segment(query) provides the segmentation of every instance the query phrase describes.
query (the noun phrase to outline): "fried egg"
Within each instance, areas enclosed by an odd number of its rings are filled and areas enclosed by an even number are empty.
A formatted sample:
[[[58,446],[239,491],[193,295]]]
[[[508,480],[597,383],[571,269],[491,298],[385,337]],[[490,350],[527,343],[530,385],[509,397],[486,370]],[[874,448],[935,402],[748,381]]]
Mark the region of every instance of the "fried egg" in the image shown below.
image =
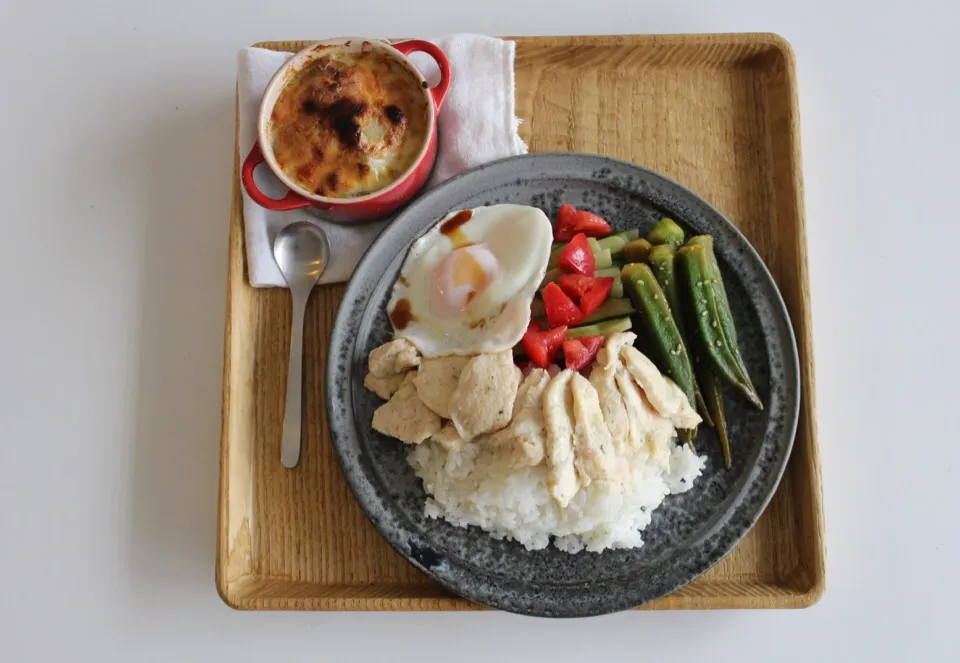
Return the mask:
[[[396,335],[412,342],[424,356],[469,355],[507,350],[519,342],[529,323],[531,302],[547,268],[552,240],[552,226],[545,213],[534,207],[505,204],[451,212],[412,244],[393,289],[388,311]]]

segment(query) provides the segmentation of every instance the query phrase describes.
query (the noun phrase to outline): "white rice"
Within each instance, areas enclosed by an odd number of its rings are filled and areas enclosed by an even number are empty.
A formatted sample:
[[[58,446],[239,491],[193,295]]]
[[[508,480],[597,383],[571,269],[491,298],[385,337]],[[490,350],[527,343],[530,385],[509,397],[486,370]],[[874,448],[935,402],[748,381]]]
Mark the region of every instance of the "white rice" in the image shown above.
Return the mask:
[[[424,512],[430,518],[442,518],[459,527],[477,526],[499,539],[513,539],[531,550],[543,549],[552,542],[560,550],[571,553],[640,547],[643,543],[641,533],[650,522],[652,513],[667,495],[681,493],[690,489],[704,467],[704,461],[686,446],[675,447],[671,454],[668,471],[664,471],[642,453],[631,459],[633,480],[621,488],[595,483],[581,488],[566,508],[561,509],[549,494],[546,481],[547,471],[544,464],[530,468],[513,468],[504,454],[495,452],[484,444],[470,444],[460,452],[450,452],[430,441],[412,448],[407,458],[429,495]]]

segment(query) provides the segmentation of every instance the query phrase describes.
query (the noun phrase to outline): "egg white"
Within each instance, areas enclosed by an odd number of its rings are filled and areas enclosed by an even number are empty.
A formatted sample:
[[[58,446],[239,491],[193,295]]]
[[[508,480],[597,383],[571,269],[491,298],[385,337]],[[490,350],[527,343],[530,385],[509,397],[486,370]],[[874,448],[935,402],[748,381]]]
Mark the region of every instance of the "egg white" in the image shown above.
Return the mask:
[[[401,269],[401,274],[394,286],[388,308],[389,313],[403,298],[409,302],[412,317],[403,329],[395,329],[395,336],[409,339],[424,356],[467,355],[508,350],[519,342],[529,323],[531,302],[546,272],[552,243],[552,224],[541,210],[528,206],[506,204],[473,208],[471,218],[450,235],[441,232],[442,223],[458,212],[450,213],[414,242]],[[435,288],[434,273],[438,264],[465,241],[487,247],[499,262],[497,277],[470,303],[467,317],[455,318],[437,315],[430,307],[431,289]]]

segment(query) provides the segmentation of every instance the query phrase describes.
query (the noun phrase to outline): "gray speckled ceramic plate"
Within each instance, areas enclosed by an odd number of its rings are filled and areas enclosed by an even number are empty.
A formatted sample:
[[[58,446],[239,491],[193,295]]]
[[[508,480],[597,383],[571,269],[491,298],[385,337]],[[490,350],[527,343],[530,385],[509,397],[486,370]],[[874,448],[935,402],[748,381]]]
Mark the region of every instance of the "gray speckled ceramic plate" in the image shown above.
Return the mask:
[[[347,482],[369,518],[395,549],[447,589],[475,602],[518,613],[545,616],[585,616],[632,608],[667,594],[702,574],[733,548],[755,522],[773,494],[789,456],[797,423],[800,393],[798,354],[786,309],[770,275],[747,240],[718,212],[683,186],[636,165],[599,156],[576,154],[532,154],[494,162],[462,175],[434,189],[405,209],[377,240],[359,264],[345,292],[329,347],[326,401],[331,436]],[[362,387],[368,351],[389,339],[391,329],[384,309],[408,248],[421,233],[450,210],[500,203],[540,206],[552,219],[563,201],[600,213],[617,231],[638,227],[645,231],[666,214],[695,234],[713,234],[737,325],[745,361],[766,408],[759,413],[737,398],[727,397],[727,417],[735,467],[724,472],[714,433],[702,425],[695,447],[708,458],[706,469],[691,491],[667,498],[644,533],[645,545],[638,549],[570,555],[552,547],[531,553],[515,542],[496,540],[477,528],[462,528],[423,516],[425,494],[405,458],[405,446],[372,430],[369,422],[380,400]]]

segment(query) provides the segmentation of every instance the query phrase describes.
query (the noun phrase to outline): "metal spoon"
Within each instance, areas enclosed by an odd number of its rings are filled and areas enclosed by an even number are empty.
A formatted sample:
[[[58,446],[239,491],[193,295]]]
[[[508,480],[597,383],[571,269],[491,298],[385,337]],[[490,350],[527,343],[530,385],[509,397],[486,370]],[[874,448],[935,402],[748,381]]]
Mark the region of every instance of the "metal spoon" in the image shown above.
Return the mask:
[[[282,465],[287,468],[294,468],[299,462],[301,446],[302,380],[302,347],[305,309],[311,292],[327,265],[329,257],[329,243],[322,229],[306,220],[289,224],[279,232],[273,244],[273,251],[276,262],[291,292],[292,300],[292,325],[286,399],[282,438],[281,455]]]

